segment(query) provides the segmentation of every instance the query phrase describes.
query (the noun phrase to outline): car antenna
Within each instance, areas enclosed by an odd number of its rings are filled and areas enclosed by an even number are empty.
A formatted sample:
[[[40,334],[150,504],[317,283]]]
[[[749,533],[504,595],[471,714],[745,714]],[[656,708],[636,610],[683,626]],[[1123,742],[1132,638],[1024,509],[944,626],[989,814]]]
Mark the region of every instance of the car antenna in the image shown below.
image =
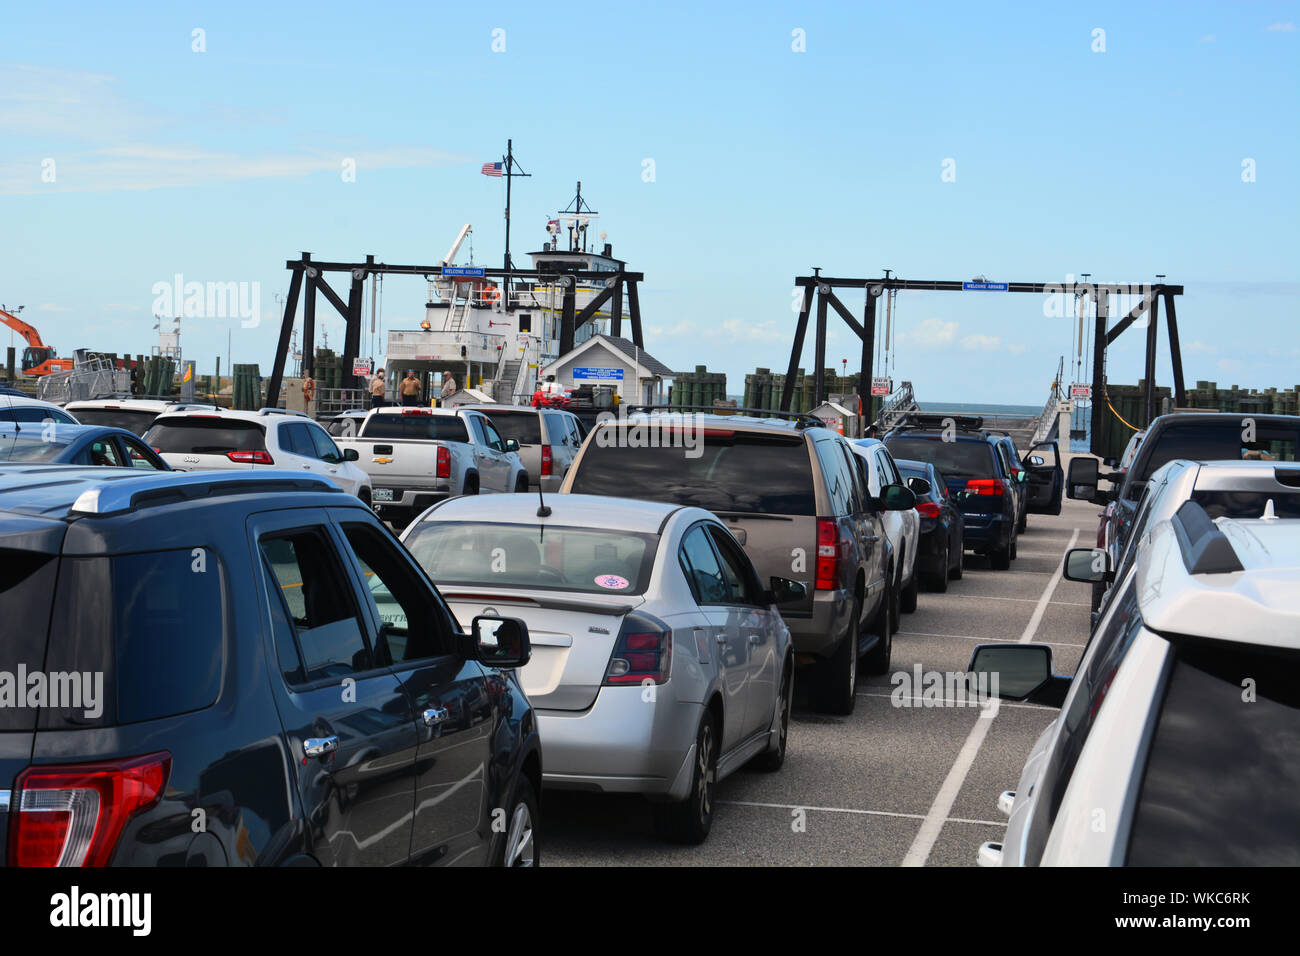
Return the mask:
[[[542,518],[548,517],[552,514],[552,510],[545,503],[541,483],[539,478],[538,492],[539,494],[539,507],[536,513],[537,517]]]

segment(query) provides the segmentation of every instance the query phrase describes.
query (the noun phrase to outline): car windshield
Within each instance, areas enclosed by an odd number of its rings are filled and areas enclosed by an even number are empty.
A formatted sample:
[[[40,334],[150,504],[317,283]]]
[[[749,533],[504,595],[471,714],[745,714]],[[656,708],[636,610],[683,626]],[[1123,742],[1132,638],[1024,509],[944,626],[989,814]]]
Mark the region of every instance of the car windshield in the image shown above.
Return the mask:
[[[74,415],[82,424],[121,428],[131,431],[137,435],[144,435],[157,416],[158,412],[143,410],[100,408],[78,408],[73,410]]]
[[[616,431],[608,425],[595,433],[587,445],[571,489],[573,493],[626,497],[700,507],[710,511],[809,516],[816,515],[816,500],[808,448],[801,435],[737,433],[727,429],[707,429],[698,445],[693,430],[647,429],[647,433],[658,438],[657,444],[676,442],[677,447],[643,447],[635,425]],[[691,441],[692,448],[681,447],[684,441]]]
[[[143,438],[160,453],[223,454],[233,451],[253,451],[265,449],[263,428],[253,422],[215,417],[185,416],[158,420]]]
[[[889,437],[885,442],[893,457],[929,462],[948,479],[991,478],[996,477],[991,447],[987,442],[966,440],[944,441],[941,435]]]
[[[29,436],[26,429],[21,433],[16,434],[11,431],[0,435],[0,462],[55,462],[64,452],[70,442],[64,441],[43,439],[39,428],[34,428]]]
[[[539,416],[536,412],[501,412],[493,410],[489,414],[490,419],[504,440],[516,439],[521,445],[535,445],[541,443]]]
[[[461,586],[557,590],[596,594],[634,595],[643,593],[648,585],[658,538],[650,534],[559,526],[524,526],[501,523],[423,521],[403,542],[441,590]]]
[[[1296,461],[1300,425],[1286,426],[1254,421],[1247,416],[1232,416],[1224,421],[1175,423],[1158,433],[1150,455],[1143,467],[1143,474],[1134,477],[1143,482],[1163,464],[1179,458],[1196,461],[1243,460],[1265,460]]]
[[[457,416],[442,415],[438,416],[423,413],[403,414],[372,415],[361,430],[361,437],[368,439],[375,438],[434,440],[468,442],[469,438],[464,420]]]

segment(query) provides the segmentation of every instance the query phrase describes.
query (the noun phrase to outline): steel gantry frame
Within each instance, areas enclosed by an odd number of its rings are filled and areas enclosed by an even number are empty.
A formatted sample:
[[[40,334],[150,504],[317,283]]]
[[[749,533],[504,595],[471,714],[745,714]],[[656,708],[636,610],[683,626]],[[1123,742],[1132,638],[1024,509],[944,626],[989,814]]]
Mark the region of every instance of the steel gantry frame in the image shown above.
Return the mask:
[[[790,411],[798,367],[803,353],[809,318],[816,298],[814,389],[815,405],[825,401],[824,377],[828,307],[834,310],[862,342],[859,393],[863,409],[871,409],[871,386],[876,330],[876,301],[891,290],[940,291],[967,291],[965,281],[909,280],[896,277],[866,278],[826,277],[816,268],[813,275],[797,277],[794,284],[803,291],[791,354],[781,398],[781,411]],[[1160,298],[1164,298],[1174,384],[1175,405],[1185,407],[1186,397],[1174,297],[1183,294],[1183,286],[1160,282],[1140,287],[1143,293],[1140,301],[1115,326],[1107,328],[1109,299],[1113,295],[1132,294],[1135,286],[1115,283],[1061,283],[1007,282],[1003,292],[1085,294],[1095,301],[1091,432],[1094,444],[1103,430],[1105,385],[1105,349],[1148,311],[1145,362],[1145,404],[1147,424],[1156,416],[1155,368]],[[834,292],[841,288],[866,290],[863,320],[859,322]]]
[[[317,291],[322,294],[346,322],[343,357],[346,387],[357,387],[356,377],[350,374],[353,360],[359,355],[362,329],[362,291],[365,280],[374,274],[422,276],[428,281],[442,275],[442,265],[395,265],[375,262],[374,255],[367,255],[364,262],[336,262],[312,260],[310,252],[302,252],[299,259],[285,261],[292,274],[266,397],[267,406],[277,406],[300,296],[303,300],[303,375],[313,373]],[[484,278],[500,280],[507,288],[507,309],[511,312],[532,308],[510,303],[510,281],[520,279],[554,283],[563,288],[559,355],[572,351],[576,331],[593,318],[600,307],[611,300],[611,333],[618,337],[622,334],[623,298],[626,292],[633,342],[639,349],[644,347],[638,291],[643,272],[550,271],[510,268],[484,268]],[[606,286],[580,312],[576,307],[577,280],[602,280]],[[351,280],[346,302],[326,281],[325,273],[347,273]]]

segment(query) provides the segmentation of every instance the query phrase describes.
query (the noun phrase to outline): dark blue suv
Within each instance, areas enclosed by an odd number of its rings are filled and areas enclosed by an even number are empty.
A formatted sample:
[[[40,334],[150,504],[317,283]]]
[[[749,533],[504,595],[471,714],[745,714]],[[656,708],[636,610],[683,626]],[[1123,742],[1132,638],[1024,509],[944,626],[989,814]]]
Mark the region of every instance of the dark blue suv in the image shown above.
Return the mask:
[[[39,466],[0,468],[0,640],[12,698],[0,707],[0,858],[10,865],[253,865],[536,864],[542,756],[534,713],[511,670],[528,662],[527,627],[517,620],[483,617],[464,635],[428,577],[369,509],[322,478],[288,473],[148,473],[117,469]]]
[[[919,424],[898,426],[885,436],[884,442],[894,458],[928,462],[943,475],[954,504],[964,515],[964,548],[987,556],[994,570],[1006,570],[1016,555],[1018,517],[1016,480],[996,446],[998,438],[981,430],[981,420],[952,416],[922,418]]]

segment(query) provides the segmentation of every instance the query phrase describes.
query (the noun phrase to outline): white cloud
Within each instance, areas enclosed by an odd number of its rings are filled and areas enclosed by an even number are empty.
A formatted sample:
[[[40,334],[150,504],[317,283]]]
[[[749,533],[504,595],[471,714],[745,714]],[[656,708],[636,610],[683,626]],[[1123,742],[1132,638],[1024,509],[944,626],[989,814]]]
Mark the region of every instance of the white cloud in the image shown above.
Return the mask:
[[[1214,354],[1219,351],[1218,347],[1206,344],[1197,339],[1181,347],[1185,353],[1202,354]]]
[[[1027,351],[1028,347],[1022,344],[1011,344],[1008,348],[1009,353],[1013,355],[1020,355]]]
[[[1268,26],[1266,30],[1270,32],[1294,32],[1296,28],[1293,22],[1289,21],[1283,22],[1279,21]]]
[[[896,344],[911,346],[924,349],[931,348],[941,348],[952,345],[956,338],[958,323],[954,321],[944,321],[933,317],[921,321],[915,328],[898,332],[895,336]]]
[[[733,341],[792,341],[792,333],[788,327],[781,327],[773,320],[754,322],[738,318],[729,318],[722,322],[720,328],[706,330],[705,334],[715,338],[721,336]]]
[[[1215,42],[1216,38],[1215,34],[1209,34],[1202,37],[1198,42],[1203,44],[1206,43],[1211,43]]]
[[[143,308],[138,305],[119,303],[109,303],[103,307],[104,311],[111,312],[130,312],[139,311]]]
[[[63,306],[51,303],[45,303],[38,306],[38,311],[47,312],[69,312],[73,310],[69,307]]]
[[[961,343],[963,350],[972,351],[995,351],[1001,348],[1001,337],[978,334],[972,334],[962,338]]]

